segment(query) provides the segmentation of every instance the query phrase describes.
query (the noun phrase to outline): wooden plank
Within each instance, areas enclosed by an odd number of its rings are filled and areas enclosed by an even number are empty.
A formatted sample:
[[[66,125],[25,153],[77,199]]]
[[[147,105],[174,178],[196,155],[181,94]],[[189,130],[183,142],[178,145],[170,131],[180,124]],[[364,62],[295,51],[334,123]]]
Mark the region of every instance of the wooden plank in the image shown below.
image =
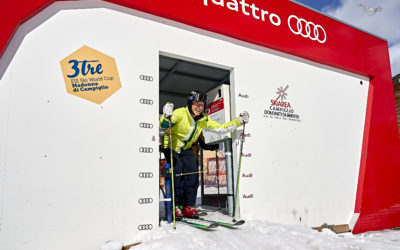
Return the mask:
[[[141,244],[141,242],[136,242],[138,243],[134,243],[129,245],[123,246],[122,250],[129,250],[131,247]]]
[[[325,224],[319,227],[313,227],[312,229],[319,231],[317,232],[323,232],[321,231],[325,228],[331,229],[330,230],[337,234],[342,233],[350,232],[351,231],[348,224],[334,225],[329,225]]]

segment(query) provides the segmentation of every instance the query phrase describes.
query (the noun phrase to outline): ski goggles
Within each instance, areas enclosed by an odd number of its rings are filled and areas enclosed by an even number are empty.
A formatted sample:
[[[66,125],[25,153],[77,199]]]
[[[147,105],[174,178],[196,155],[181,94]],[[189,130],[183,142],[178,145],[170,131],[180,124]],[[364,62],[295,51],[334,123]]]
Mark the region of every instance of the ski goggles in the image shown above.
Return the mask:
[[[188,96],[188,101],[192,101],[201,102],[207,103],[208,99],[208,98],[207,94],[203,93],[200,93],[192,92],[193,95],[189,97]]]

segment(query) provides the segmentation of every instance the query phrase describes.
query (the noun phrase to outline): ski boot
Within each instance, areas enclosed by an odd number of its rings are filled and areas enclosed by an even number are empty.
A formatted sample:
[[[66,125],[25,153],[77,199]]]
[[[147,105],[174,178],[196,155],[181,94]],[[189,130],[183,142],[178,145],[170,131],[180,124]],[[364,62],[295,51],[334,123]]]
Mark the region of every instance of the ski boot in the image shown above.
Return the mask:
[[[177,206],[175,208],[175,220],[178,221],[182,220],[183,216],[181,209]]]
[[[182,213],[184,217],[195,218],[193,219],[198,219],[199,217],[198,211],[193,207],[189,206],[184,206],[186,207],[183,207]]]

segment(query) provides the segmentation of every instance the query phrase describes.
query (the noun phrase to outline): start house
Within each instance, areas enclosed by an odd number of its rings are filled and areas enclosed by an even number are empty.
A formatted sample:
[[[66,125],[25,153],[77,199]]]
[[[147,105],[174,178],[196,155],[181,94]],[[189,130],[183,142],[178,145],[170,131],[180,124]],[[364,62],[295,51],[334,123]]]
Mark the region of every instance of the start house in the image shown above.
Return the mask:
[[[185,105],[185,97],[193,90],[203,90],[211,96],[210,112],[221,122],[232,119],[244,110],[250,112],[250,123],[246,126],[239,194],[234,194],[242,132],[241,128],[225,136],[206,138],[208,142],[223,143],[226,152],[224,156],[227,180],[226,207],[231,213],[233,194],[238,196],[240,218],[262,218],[274,222],[303,225],[309,227],[331,224],[347,224],[353,233],[400,227],[399,163],[400,145],[391,77],[387,41],[345,24],[288,0],[275,1],[257,0],[159,0],[67,1],[24,0],[1,2],[4,14],[0,18],[0,249],[94,249],[110,238],[129,244],[133,236],[142,230],[152,230],[159,226],[159,161],[159,116],[164,103],[171,100],[178,107]]]

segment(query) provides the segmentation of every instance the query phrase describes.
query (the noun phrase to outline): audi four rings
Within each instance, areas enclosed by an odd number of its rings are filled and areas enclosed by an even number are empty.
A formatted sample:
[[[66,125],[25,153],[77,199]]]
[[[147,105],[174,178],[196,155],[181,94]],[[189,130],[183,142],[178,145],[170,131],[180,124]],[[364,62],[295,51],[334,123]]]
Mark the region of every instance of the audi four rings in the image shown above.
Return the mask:
[[[140,172],[139,174],[139,178],[152,178],[153,177],[153,173],[151,172]]]
[[[314,41],[317,41],[321,43],[325,43],[327,39],[327,35],[324,29],[321,25],[317,25],[312,22],[306,20],[302,18],[298,18],[298,17],[294,15],[290,15],[288,19],[288,25],[291,31],[296,35],[300,35],[304,37],[304,38],[308,38]],[[292,26],[296,27],[295,28],[291,27],[293,23],[297,24]],[[296,21],[292,23],[292,19],[296,20]]]
[[[142,128],[153,128],[153,124],[151,123],[146,123],[142,122],[138,125]]]
[[[150,99],[147,99],[141,98],[140,101],[141,104],[153,105],[154,101]]]
[[[140,198],[138,201],[139,204],[149,204],[153,202],[153,199],[151,198]]]
[[[153,226],[152,224],[142,224],[138,226],[138,229],[141,230],[150,230],[154,227]]]
[[[147,147],[140,147],[139,150],[140,153],[152,153],[153,152],[153,148]]]
[[[153,81],[153,77],[152,76],[140,75],[140,79],[146,81]]]

